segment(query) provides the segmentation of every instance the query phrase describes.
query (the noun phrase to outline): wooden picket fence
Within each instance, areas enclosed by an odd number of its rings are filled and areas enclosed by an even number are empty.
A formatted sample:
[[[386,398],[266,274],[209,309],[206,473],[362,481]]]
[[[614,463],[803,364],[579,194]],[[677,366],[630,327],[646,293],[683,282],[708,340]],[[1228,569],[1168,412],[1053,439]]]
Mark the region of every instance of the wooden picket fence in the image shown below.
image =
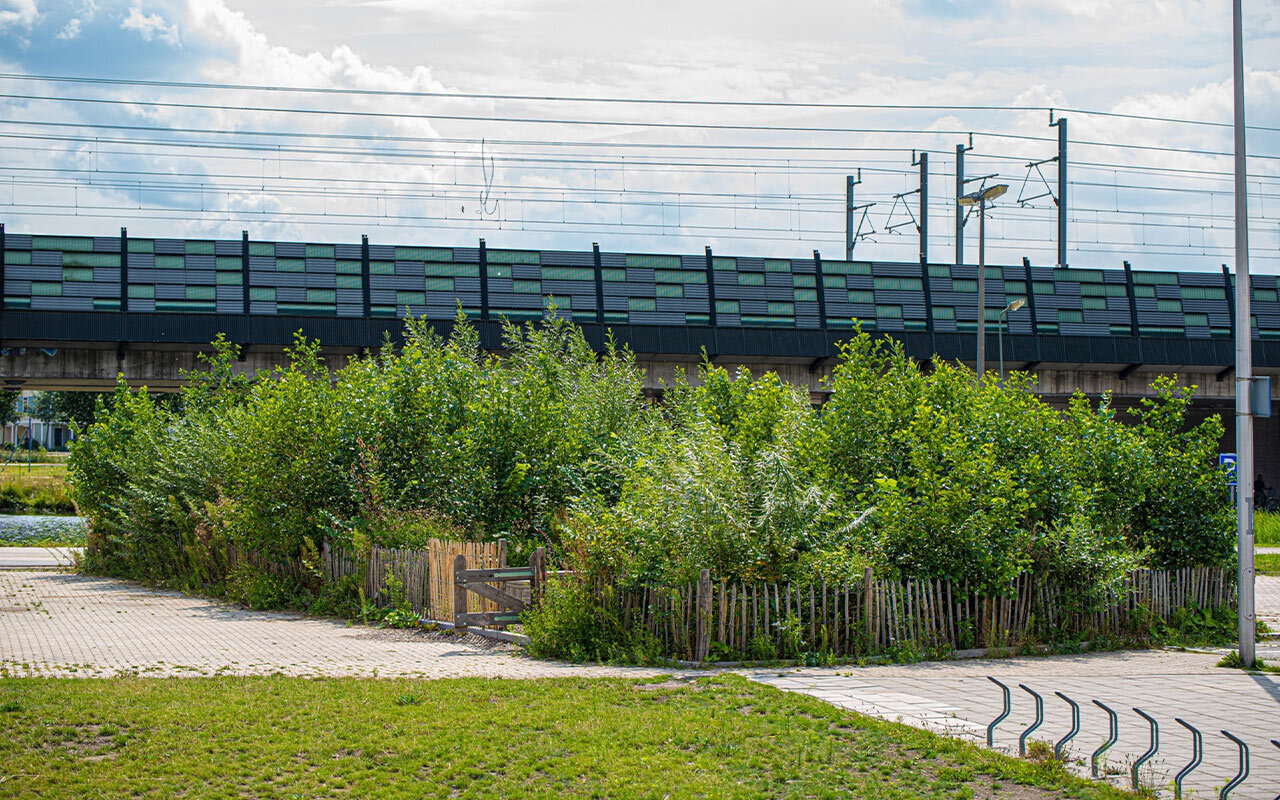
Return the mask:
[[[428,543],[430,571],[429,605],[433,619],[453,621],[459,612],[455,607],[455,593],[454,562],[458,555],[465,556],[467,565],[474,569],[495,569],[507,566],[507,549],[505,540],[493,542],[466,542],[431,538]],[[468,595],[466,613],[481,613],[497,612],[500,608],[497,602],[473,593]]]
[[[917,650],[1014,647],[1031,642],[1049,642],[1090,636],[1135,633],[1153,617],[1166,620],[1182,607],[1214,609],[1235,603],[1234,573],[1232,569],[1204,567],[1164,571],[1131,570],[1107,603],[1089,611],[1076,610],[1071,586],[1054,585],[1025,573],[1012,582],[1007,593],[977,592],[965,584],[942,580],[876,580],[868,569],[862,580],[845,583],[714,583],[705,569],[699,582],[673,587],[595,587],[625,630],[645,630],[655,638],[669,657],[704,661],[714,647],[716,654],[757,658],[794,648],[799,639],[807,650],[824,650],[840,655],[863,655],[909,645]]]
[[[401,582],[406,598],[416,613],[425,614],[429,611],[429,583],[430,565],[427,551],[422,550],[372,547],[367,560],[363,561],[350,551],[333,549],[326,540],[321,553],[325,580],[336,581],[351,575],[363,573],[365,598],[381,609],[391,604],[391,594],[386,587],[388,572]]]

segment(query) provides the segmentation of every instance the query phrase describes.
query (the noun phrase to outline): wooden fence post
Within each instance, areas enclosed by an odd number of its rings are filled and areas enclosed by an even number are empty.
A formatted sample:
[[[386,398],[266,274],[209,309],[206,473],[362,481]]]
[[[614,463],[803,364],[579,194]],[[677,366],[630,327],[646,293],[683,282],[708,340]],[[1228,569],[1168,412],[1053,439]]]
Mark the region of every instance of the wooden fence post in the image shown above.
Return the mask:
[[[530,582],[530,590],[531,602],[536,605],[540,603],[545,586],[546,578],[545,547],[540,547],[535,549],[530,558],[530,567],[532,571]]]
[[[712,607],[712,587],[709,569],[702,569],[697,586],[697,604],[696,637],[694,657],[696,661],[705,661],[709,654],[709,637]]]
[[[869,566],[864,569],[864,601],[863,605],[864,621],[869,651],[875,648],[875,636],[873,598],[873,569]]]
[[[462,554],[457,554],[454,560],[454,588],[453,599],[455,628],[459,630],[465,630],[466,626],[462,621],[464,615],[467,611],[468,601],[466,585],[459,581],[459,573],[466,570],[467,564],[466,556]]]

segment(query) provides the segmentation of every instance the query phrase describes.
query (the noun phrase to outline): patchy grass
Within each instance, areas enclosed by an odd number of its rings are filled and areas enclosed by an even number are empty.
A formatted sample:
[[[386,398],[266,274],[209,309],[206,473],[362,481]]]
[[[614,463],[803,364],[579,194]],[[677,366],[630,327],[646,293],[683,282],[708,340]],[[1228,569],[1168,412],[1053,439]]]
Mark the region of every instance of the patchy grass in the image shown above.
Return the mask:
[[[72,514],[74,510],[67,481],[67,469],[65,464],[33,465],[29,470],[26,464],[10,464],[0,472],[0,511],[11,513],[53,513]]]
[[[708,679],[647,681],[569,679],[532,681],[465,679],[434,681],[276,678],[66,680],[9,678],[0,682],[0,763],[4,764],[0,797],[403,798],[435,797],[530,798],[597,797],[838,798],[1121,798],[1129,794],[1072,777],[1053,766],[1001,756],[952,739],[846,712],[809,697],[793,695],[731,675]]]

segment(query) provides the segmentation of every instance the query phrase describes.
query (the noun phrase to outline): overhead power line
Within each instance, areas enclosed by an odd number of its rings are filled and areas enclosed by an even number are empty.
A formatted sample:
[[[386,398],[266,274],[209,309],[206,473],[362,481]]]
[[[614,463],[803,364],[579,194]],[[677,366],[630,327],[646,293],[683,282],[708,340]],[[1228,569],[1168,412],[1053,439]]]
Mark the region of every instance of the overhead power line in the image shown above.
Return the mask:
[[[637,128],[800,133],[877,134],[956,137],[979,136],[990,138],[1048,143],[1058,141],[1054,137],[984,131],[896,128],[879,128],[686,122],[665,122],[650,120],[592,120],[544,117],[524,117],[485,115],[367,111],[343,109],[322,109],[192,103],[20,94],[0,94],[0,99],[121,106],[147,106],[172,109],[291,114],[361,118],[430,120],[439,121],[496,122],[512,124],[524,124]],[[1232,157],[1230,152],[1166,146],[1084,140],[1074,140],[1072,144],[1079,146],[1223,157]],[[1249,159],[1280,160],[1280,155],[1249,154]]]
[[[0,79],[9,80],[104,85],[336,95],[375,97],[411,97],[424,98],[501,100],[525,102],[557,102],[680,106],[794,108],[841,110],[1035,112],[1053,112],[1191,125],[1231,128],[1232,122],[1200,120],[1121,112],[1050,106],[1011,104],[909,104],[821,101],[694,99],[650,98],[605,96],[536,95],[448,91],[394,90],[336,87],[311,87],[206,82],[170,81],[72,76],[31,75],[18,73],[0,73]],[[1250,130],[1280,132],[1280,127],[1249,125]]]
[[[42,128],[105,130],[281,139],[433,144],[480,144],[481,138],[459,137],[436,137],[359,133],[325,133],[294,131],[239,130],[223,128],[195,128],[38,120],[0,119],[0,125],[27,126]],[[910,147],[906,146],[724,144],[659,142],[655,143],[516,139],[486,139],[490,144],[528,147],[641,150],[645,149],[755,152],[907,153],[913,151],[948,156],[954,152],[949,148]],[[1075,168],[1092,167],[1110,172],[1114,170],[1230,177],[1229,171],[1085,160],[1077,158],[1072,160]],[[1032,155],[980,153],[969,156],[1013,162],[1026,162]],[[1251,172],[1250,180],[1278,177]],[[268,148],[275,147],[265,142],[253,143]]]

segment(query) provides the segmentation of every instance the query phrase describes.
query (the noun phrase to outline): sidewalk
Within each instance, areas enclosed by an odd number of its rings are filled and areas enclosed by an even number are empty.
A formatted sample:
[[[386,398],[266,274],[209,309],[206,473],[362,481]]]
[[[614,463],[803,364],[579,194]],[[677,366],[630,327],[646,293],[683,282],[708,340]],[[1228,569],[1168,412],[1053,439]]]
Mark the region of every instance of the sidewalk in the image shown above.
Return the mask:
[[[1110,706],[1119,718],[1119,739],[1104,762],[1114,781],[1127,786],[1129,765],[1150,746],[1150,725],[1132,710],[1135,705],[1159,720],[1161,749],[1141,771],[1144,786],[1168,787],[1174,774],[1191,759],[1191,734],[1174,720],[1179,717],[1196,726],[1204,737],[1204,762],[1183,785],[1209,797],[1237,772],[1238,749],[1219,732],[1225,728],[1246,741],[1251,751],[1251,776],[1231,797],[1271,800],[1280,788],[1280,750],[1268,740],[1280,737],[1280,682],[1275,678],[1215,667],[1218,655],[1147,651],[859,668],[749,672],[750,678],[786,690],[811,695],[841,707],[985,743],[986,727],[1002,710],[1002,691],[985,677],[990,674],[1011,688],[1012,714],[996,729],[996,747],[1016,754],[1019,736],[1034,720],[1035,699],[1018,685],[1023,684],[1043,696],[1045,723],[1029,738],[1053,743],[1070,731],[1070,707],[1053,693],[1061,691],[1080,705],[1081,731],[1068,747],[1072,760],[1078,760],[1077,769],[1087,774],[1089,754],[1108,737],[1108,715],[1090,701],[1096,699]]]
[[[83,548],[49,547],[0,547],[0,570],[19,568],[28,568],[37,567],[41,568],[69,566],[73,564],[74,556],[80,552]]]

